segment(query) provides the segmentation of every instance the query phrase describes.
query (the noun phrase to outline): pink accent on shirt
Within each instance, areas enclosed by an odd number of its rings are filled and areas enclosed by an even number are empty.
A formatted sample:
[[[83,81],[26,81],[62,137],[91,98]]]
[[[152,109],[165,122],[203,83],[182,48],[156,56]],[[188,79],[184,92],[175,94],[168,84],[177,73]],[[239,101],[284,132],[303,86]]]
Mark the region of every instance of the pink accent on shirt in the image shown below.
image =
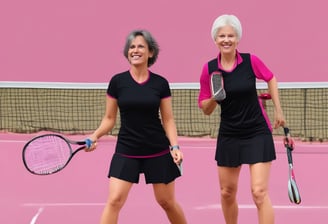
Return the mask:
[[[264,118],[268,126],[268,127],[272,133],[273,128],[272,127],[271,122],[264,108],[262,101],[262,99],[258,98],[260,107],[261,107],[261,110]]]
[[[170,149],[167,149],[165,150],[155,154],[143,156],[136,156],[123,154],[119,153],[121,156],[129,158],[152,158],[161,156],[169,153],[170,151]]]
[[[209,99],[212,97],[210,85],[210,77],[208,69],[208,63],[203,64],[202,72],[200,78],[200,90],[198,98],[198,105],[200,109],[202,107],[201,102],[204,100]],[[261,60],[256,56],[251,54],[250,57],[251,65],[254,73],[257,79],[262,80],[266,82],[269,82],[274,76],[273,74]],[[220,62],[221,54],[218,55],[218,59],[219,63],[218,64],[219,68],[225,71],[230,72],[234,70],[243,60],[239,52],[237,50],[237,59],[232,69],[229,71],[223,69]],[[269,128],[272,130],[271,124],[269,119],[261,103],[260,103],[262,111],[262,113],[267,122]]]
[[[203,66],[202,72],[200,78],[200,91],[198,99],[198,105],[200,109],[201,107],[201,101],[212,98],[211,97],[210,81],[210,77],[208,69],[208,65],[206,62]],[[273,74],[258,57],[254,55],[250,55],[251,66],[252,66],[256,78],[262,80],[266,82],[269,82],[274,76]],[[236,66],[240,64],[243,60],[238,51],[237,54],[237,60],[235,64],[231,70],[232,72],[236,67]],[[218,64],[219,68],[223,70],[220,63]],[[221,55],[219,53],[218,58],[220,62],[220,59]],[[229,72],[231,71],[226,71]]]

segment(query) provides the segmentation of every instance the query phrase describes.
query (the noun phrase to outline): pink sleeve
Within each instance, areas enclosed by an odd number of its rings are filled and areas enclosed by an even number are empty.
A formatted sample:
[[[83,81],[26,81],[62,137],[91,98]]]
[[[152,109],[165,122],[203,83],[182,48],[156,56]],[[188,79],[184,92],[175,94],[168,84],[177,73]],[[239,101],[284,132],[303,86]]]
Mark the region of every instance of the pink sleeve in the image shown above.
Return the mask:
[[[210,88],[210,78],[208,68],[208,63],[204,64],[200,78],[200,90],[198,98],[198,105],[200,109],[201,107],[201,103],[203,100],[210,99],[212,96]]]
[[[266,66],[257,56],[253,55],[251,55],[251,64],[254,72],[257,79],[263,80],[267,82],[269,82],[274,76],[273,74]]]

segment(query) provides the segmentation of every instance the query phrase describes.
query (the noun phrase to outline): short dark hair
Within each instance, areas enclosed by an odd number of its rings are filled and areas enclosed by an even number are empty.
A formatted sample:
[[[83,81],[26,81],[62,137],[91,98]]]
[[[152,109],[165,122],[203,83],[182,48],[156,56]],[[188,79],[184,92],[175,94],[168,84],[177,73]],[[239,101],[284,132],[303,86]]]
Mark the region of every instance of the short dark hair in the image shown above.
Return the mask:
[[[145,30],[132,30],[134,31],[130,32],[126,39],[125,45],[124,48],[124,55],[128,60],[128,52],[132,41],[138,36],[143,36],[148,46],[149,50],[153,55],[152,57],[148,59],[148,67],[149,67],[155,63],[158,57],[159,51],[159,46],[157,42],[153,37],[149,31]]]

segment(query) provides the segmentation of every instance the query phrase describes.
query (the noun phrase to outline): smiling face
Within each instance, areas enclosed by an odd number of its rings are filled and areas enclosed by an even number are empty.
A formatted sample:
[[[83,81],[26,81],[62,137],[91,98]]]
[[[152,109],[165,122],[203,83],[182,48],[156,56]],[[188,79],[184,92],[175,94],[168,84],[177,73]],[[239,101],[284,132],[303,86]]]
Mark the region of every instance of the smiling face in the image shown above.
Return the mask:
[[[137,36],[132,40],[128,50],[128,59],[131,65],[137,66],[144,65],[148,65],[148,59],[152,57],[153,56],[152,52],[149,51],[149,49],[148,45],[143,36],[139,35],[140,36]]]
[[[239,42],[237,34],[235,30],[232,26],[228,25],[226,25],[219,29],[216,36],[215,43],[219,49],[222,54],[232,54],[236,52],[237,46]]]

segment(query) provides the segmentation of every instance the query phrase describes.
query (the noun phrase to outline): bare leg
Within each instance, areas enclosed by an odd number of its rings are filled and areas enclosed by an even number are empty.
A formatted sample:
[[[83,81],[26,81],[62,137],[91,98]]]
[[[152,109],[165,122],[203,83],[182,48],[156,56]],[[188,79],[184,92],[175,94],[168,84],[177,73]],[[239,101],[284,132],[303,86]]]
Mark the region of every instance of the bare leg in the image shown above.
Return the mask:
[[[168,184],[153,184],[153,187],[156,200],[158,203],[164,210],[171,224],[187,224],[187,222],[182,209],[175,199],[175,183],[174,181]]]
[[[265,163],[258,163],[251,165],[250,164],[251,183],[251,187],[253,199],[258,211],[258,215],[259,223],[262,224],[273,224],[274,222],[274,212],[270,198],[268,192],[269,178],[270,174],[271,162],[267,162]]]
[[[117,224],[118,222],[119,213],[125,202],[128,196],[128,194],[132,186],[132,183],[112,177],[110,178],[109,187],[109,194],[108,199],[101,218],[101,224]]]
[[[238,220],[238,206],[236,197],[237,193],[238,185],[238,181],[241,168],[241,166],[236,168],[226,167],[220,167],[219,165],[218,169],[220,186],[221,196],[221,201],[222,209],[226,223],[227,224],[237,224]]]

